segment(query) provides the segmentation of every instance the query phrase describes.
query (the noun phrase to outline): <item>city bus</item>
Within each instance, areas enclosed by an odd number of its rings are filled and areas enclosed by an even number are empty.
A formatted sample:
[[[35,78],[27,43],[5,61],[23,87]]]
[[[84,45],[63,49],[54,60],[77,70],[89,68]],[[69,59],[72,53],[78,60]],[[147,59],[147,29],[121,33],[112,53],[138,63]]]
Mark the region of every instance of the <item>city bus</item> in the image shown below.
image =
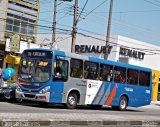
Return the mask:
[[[99,108],[103,106],[111,106],[115,109],[118,109],[122,111],[126,110],[127,106],[135,107],[149,105],[151,101],[152,89],[152,71],[151,69],[133,65],[96,58],[73,53],[68,53],[63,51],[47,49],[40,49],[27,49],[22,53],[19,67],[18,76],[18,87],[16,91],[16,98],[27,100],[31,100],[36,101],[43,106],[49,103],[56,103],[65,105],[69,109],[74,109],[78,105],[83,105],[97,107]]]

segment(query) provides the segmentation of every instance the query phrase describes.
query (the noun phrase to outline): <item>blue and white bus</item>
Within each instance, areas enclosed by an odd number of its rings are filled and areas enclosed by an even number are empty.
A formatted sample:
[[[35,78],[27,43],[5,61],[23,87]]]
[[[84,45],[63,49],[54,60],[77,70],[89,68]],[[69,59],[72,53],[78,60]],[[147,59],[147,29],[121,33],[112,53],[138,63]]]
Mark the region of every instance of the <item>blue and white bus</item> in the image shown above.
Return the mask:
[[[123,63],[117,62],[91,57],[81,55],[73,53],[67,53],[62,51],[46,49],[26,49],[22,54],[19,68],[18,81],[19,86],[16,91],[16,98],[19,98],[27,100],[31,100],[41,102],[40,104],[44,105],[48,103],[60,103],[64,104],[67,108],[72,109],[76,108],[77,105],[90,105],[96,107],[100,107],[104,105],[111,106],[120,110],[126,110],[127,106],[135,107],[149,105],[151,101],[152,89],[152,70],[148,68],[141,67]]]

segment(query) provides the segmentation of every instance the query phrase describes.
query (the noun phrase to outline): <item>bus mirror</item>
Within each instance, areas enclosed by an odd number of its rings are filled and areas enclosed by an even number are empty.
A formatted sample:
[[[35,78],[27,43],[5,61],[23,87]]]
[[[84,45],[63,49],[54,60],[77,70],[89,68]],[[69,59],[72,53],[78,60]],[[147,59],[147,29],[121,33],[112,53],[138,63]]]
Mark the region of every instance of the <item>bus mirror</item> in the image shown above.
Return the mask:
[[[28,63],[29,65],[28,60],[24,59],[22,61],[22,66],[26,68],[27,66],[28,68]]]
[[[54,80],[56,77],[56,79],[60,79],[61,77],[61,75],[58,71],[57,73],[53,75]]]

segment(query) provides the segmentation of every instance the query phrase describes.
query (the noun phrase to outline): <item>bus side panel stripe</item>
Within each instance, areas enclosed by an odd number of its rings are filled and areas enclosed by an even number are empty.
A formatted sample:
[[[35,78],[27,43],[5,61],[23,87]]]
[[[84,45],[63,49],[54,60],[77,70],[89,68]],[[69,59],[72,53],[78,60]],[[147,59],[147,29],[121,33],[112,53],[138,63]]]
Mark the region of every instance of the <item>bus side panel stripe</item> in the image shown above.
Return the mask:
[[[102,90],[105,90],[101,88],[105,87],[104,86],[104,83],[102,83],[96,95],[91,104],[98,104],[98,103],[100,99],[100,93],[102,96]]]
[[[108,98],[110,93],[111,85],[109,85],[107,89],[108,90],[104,90],[106,91],[103,95],[100,101],[99,102],[100,105],[104,105],[106,101],[106,98]]]
[[[117,86],[116,83],[111,93],[110,94],[108,99],[107,100],[106,105],[109,106],[110,106],[110,105],[112,102],[116,94],[116,90]]]

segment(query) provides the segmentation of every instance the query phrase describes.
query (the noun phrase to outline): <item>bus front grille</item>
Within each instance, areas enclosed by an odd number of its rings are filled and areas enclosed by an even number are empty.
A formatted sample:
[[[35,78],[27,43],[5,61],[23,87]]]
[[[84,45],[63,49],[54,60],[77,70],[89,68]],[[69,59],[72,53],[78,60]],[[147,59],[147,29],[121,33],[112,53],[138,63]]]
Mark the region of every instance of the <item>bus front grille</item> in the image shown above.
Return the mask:
[[[25,97],[30,98],[35,98],[35,95],[29,94],[25,94],[24,93]]]

